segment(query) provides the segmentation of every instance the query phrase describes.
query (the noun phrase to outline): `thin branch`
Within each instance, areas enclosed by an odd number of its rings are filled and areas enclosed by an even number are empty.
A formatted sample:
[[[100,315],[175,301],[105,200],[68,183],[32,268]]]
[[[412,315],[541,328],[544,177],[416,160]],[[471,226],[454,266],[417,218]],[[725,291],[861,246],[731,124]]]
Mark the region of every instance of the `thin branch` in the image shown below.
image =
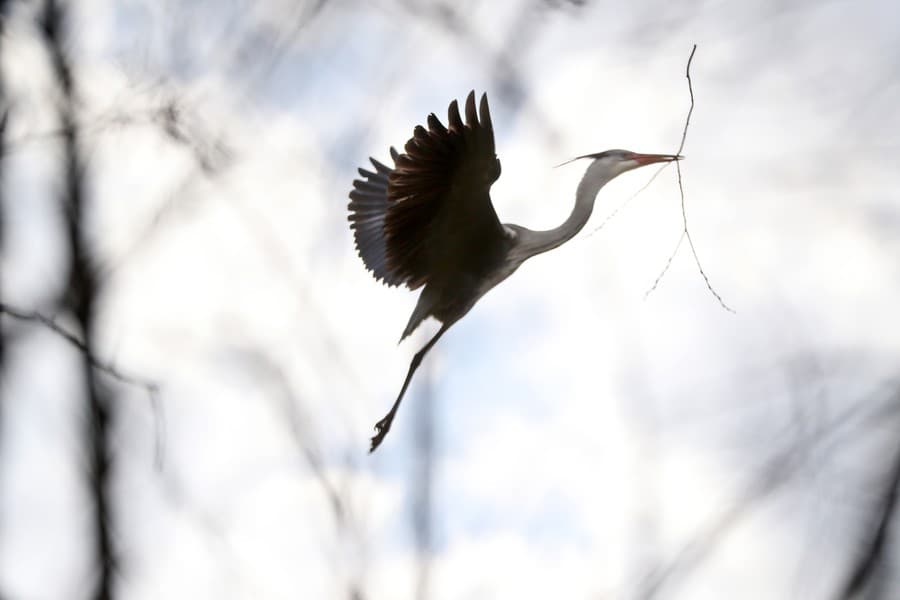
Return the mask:
[[[528,29],[520,23],[510,29],[525,41],[511,44],[508,40],[498,47],[493,38],[484,36],[478,27],[474,27],[466,11],[459,7],[459,3],[443,1],[437,2],[418,2],[414,0],[400,0],[399,5],[414,17],[427,20],[457,39],[474,55],[478,57],[479,63],[487,66],[498,99],[504,103],[511,118],[520,112],[528,116],[539,129],[547,147],[558,147],[561,134],[539,107],[530,100],[524,76],[518,64],[517,56],[524,54],[525,43],[534,44],[539,32],[533,31],[530,35],[522,33]]]
[[[645,298],[656,288],[667,271],[679,249],[684,238],[688,241],[695,263],[708,289],[724,309],[732,313],[736,312],[725,303],[720,294],[715,290],[703,268],[689,231],[686,213],[685,200],[680,161],[676,161],[677,178],[680,195],[683,228],[681,236],[675,249],[669,257],[664,268],[651,287],[645,294]],[[676,154],[680,155],[684,148],[686,137],[695,103],[690,72],[690,67],[698,45],[694,44],[686,66],[686,76],[690,97],[690,106],[687,115],[680,144]]]
[[[583,237],[586,239],[592,236],[599,231],[622,210],[635,198],[642,193],[648,188],[664,169],[665,169],[672,163],[665,163],[656,170],[656,171],[643,186],[636,191],[630,196],[611,213],[594,229],[585,236]]]
[[[282,367],[266,353],[255,348],[249,347],[236,350],[239,360],[248,373],[271,386],[274,403],[279,412],[280,420],[285,423],[294,442],[307,464],[314,478],[320,486],[330,505],[337,533],[349,543],[359,548],[363,548],[362,529],[355,516],[348,491],[332,482],[322,443],[317,437],[308,414],[303,409],[304,405]],[[361,575],[353,575],[348,582],[348,598],[363,598]],[[347,465],[353,472],[355,467]]]
[[[679,156],[683,150],[690,121],[694,107],[695,102],[690,73],[690,67],[697,48],[697,44],[694,44],[687,63],[685,76],[688,82],[689,93],[690,97],[690,106],[687,114],[682,137],[679,147],[676,153]]]
[[[143,388],[149,393],[155,393],[159,392],[159,386],[155,383],[124,374],[108,361],[104,361],[94,356],[89,354],[89,349],[79,337],[62,326],[53,318],[36,311],[31,311],[15,308],[7,304],[0,302],[0,312],[16,319],[23,321],[37,322],[48,328],[63,338],[82,352],[87,354],[94,368],[125,384]]]
[[[644,299],[646,300],[650,293],[651,293],[655,290],[662,279],[669,269],[672,263],[686,236],[683,230],[674,249],[668,258],[662,270],[655,280],[650,288],[645,292]]]
[[[87,359],[93,368],[123,384],[143,389],[147,394],[150,401],[156,425],[154,461],[157,470],[162,467],[164,456],[165,419],[160,399],[160,386],[156,382],[125,374],[109,361],[105,361],[95,356],[90,350],[84,341],[61,325],[53,318],[36,311],[32,311],[16,308],[0,301],[0,314],[4,314],[21,321],[41,324],[55,333],[79,350]]]

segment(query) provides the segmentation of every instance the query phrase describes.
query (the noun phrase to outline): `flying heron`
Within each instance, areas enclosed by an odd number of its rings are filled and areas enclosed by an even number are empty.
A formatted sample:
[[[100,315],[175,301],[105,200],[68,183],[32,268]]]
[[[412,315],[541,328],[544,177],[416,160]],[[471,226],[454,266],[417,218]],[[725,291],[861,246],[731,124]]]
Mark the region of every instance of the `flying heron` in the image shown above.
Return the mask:
[[[573,211],[559,227],[541,232],[513,224],[500,224],[488,192],[502,171],[497,157],[487,95],[482,95],[477,112],[474,90],[466,98],[464,123],[455,99],[448,107],[448,127],[444,126],[432,112],[427,119],[428,128],[418,125],[401,153],[391,146],[392,168],[370,157],[374,170],[358,169],[363,179],[354,180],[348,208],[358,254],[376,279],[390,286],[406,285],[410,290],[423,289],[399,341],[403,342],[429,315],[442,323],[438,331],[413,357],[401,389],[389,412],[376,425],[369,452],[374,451],[386,437],[411,379],[426,354],[452,325],[462,318],[486,292],[511,275],[527,259],[557,247],[574,237],[589,220],[598,191],[616,176],[642,166],[681,159],[679,155],[643,154],[617,149],[577,157],[592,160],[577,188]]]

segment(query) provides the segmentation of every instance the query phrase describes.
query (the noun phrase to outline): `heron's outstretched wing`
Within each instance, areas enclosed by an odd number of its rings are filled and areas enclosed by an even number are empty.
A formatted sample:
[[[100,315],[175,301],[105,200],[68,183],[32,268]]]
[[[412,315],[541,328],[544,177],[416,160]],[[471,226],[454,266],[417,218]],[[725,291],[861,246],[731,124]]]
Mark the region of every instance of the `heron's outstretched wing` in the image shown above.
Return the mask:
[[[387,268],[387,252],[384,233],[385,218],[389,208],[388,191],[388,176],[393,170],[371,157],[375,172],[359,168],[359,173],[366,180],[353,180],[354,189],[350,192],[349,217],[354,234],[357,250],[367,268],[372,271],[377,281],[381,280],[390,286],[397,286],[405,281],[396,273]],[[392,156],[397,156],[396,150],[392,146],[391,151]]]
[[[350,195],[350,219],[360,256],[375,276],[389,285],[405,284],[414,290],[433,278],[467,269],[479,261],[479,255],[490,254],[504,241],[504,232],[490,201],[489,188],[500,175],[500,163],[496,157],[491,119],[486,94],[481,97],[480,110],[476,111],[475,97],[472,91],[466,100],[464,124],[455,100],[449,106],[447,128],[432,113],[428,118],[428,129],[417,126],[402,155],[391,149],[395,166],[393,170],[372,159],[376,172],[359,169],[366,181],[356,180]]]

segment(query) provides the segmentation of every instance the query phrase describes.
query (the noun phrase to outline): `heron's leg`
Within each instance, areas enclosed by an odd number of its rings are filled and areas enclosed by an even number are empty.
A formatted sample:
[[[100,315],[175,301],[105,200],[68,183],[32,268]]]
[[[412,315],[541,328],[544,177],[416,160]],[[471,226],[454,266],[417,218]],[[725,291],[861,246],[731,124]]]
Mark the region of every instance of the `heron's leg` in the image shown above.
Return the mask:
[[[430,341],[419,351],[414,356],[411,361],[405,380],[397,398],[389,411],[375,426],[376,433],[371,439],[370,453],[374,451],[382,442],[390,429],[393,420],[413,375],[426,354],[443,334],[454,322],[448,322],[442,326]]]

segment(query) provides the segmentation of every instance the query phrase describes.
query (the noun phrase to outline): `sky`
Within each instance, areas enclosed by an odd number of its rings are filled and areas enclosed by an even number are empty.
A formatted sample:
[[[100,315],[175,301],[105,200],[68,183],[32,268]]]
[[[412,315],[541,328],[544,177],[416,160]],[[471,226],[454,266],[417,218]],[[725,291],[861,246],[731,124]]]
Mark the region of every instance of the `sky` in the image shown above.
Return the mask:
[[[758,3],[588,3],[461,2],[448,9],[428,3],[161,2],[90,0],[74,7],[71,44],[87,151],[92,243],[104,276],[97,352],[122,371],[160,385],[160,411],[139,387],[116,384],[114,514],[123,598],[340,598],[356,587],[364,598],[825,598],[843,578],[895,442],[900,322],[900,218],[899,7],[892,2]],[[682,209],[674,170],[638,169],[605,186],[586,229],[569,244],[528,262],[448,331],[423,364],[382,449],[367,455],[371,427],[391,405],[414,352],[438,329],[433,321],[402,345],[396,344],[417,295],[375,283],[355,254],[345,210],[356,168],[408,140],[414,126],[472,90],[488,92],[503,173],[491,192],[500,220],[538,229],[554,227],[568,215],[585,162],[552,168],[572,156],[613,148],[672,153],[678,146],[690,102],[684,68],[694,43],[691,77],[696,100],[681,164],[688,226],[705,273],[732,313],[713,298],[684,243],[651,293],[682,232]],[[58,335],[32,325],[11,344],[4,373],[0,499],[0,591],[13,599],[90,597],[90,514],[86,505],[77,355]],[[6,26],[1,66],[13,109],[4,166],[3,302],[52,314],[66,264],[58,203],[59,149],[52,82],[28,6],[17,6]],[[177,118],[167,134],[164,108],[175,106]],[[410,526],[424,509],[428,535]]]

